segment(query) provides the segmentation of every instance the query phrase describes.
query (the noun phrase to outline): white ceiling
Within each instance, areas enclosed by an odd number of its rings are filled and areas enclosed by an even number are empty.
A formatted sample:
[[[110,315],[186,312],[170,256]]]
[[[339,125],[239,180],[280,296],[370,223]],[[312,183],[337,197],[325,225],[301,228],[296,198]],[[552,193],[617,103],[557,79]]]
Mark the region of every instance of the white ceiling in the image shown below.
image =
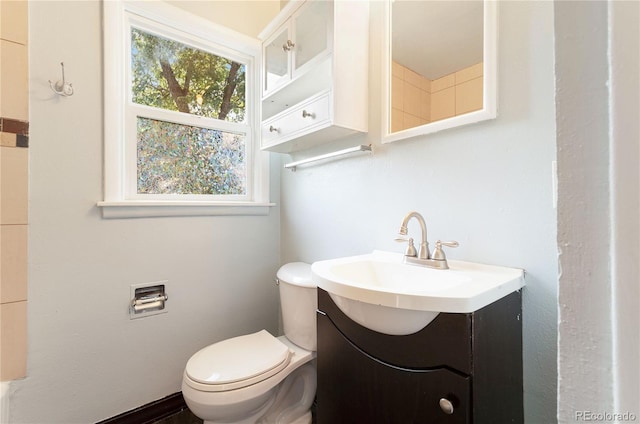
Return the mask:
[[[439,78],[482,61],[483,53],[483,0],[395,0],[392,4],[392,56],[395,61],[432,80]]]

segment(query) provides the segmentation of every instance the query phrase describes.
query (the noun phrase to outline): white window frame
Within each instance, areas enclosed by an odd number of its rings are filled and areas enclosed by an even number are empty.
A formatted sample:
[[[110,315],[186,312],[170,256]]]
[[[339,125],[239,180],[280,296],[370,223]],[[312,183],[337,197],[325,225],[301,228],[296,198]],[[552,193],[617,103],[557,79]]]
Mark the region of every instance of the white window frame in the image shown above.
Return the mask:
[[[274,204],[269,202],[269,154],[260,150],[259,99],[260,81],[259,77],[261,48],[258,40],[235,32],[163,2],[134,2],[123,0],[103,2],[104,24],[104,201],[98,203],[102,208],[104,218],[160,216],[219,215],[265,215]],[[223,56],[246,65],[246,124],[232,123],[134,104],[129,93],[130,81],[130,30],[132,26],[146,32],[172,39],[192,47]],[[137,116],[206,128],[212,127],[236,133],[246,131],[247,195],[141,195],[137,193],[136,132]]]

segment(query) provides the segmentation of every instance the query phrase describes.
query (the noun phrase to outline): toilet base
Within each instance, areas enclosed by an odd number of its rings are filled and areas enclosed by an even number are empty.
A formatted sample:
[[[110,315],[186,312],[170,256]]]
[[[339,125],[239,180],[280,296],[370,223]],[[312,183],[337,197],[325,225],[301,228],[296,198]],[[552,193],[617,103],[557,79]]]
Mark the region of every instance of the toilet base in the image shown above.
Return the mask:
[[[294,352],[289,368],[281,371],[286,377],[270,389],[262,393],[255,389],[262,384],[268,387],[271,383],[267,380],[248,387],[230,392],[205,392],[194,389],[183,380],[183,395],[188,406],[194,414],[204,420],[204,424],[311,424],[311,408],[316,394],[316,372],[314,360],[315,353],[307,351],[294,345],[282,336],[280,340],[289,346],[290,350]]]
[[[257,422],[257,424],[310,424],[310,420],[311,414],[310,409],[315,398],[317,378],[314,364],[307,363],[294,371],[283,381],[279,388],[275,399],[273,403],[266,412]]]
[[[307,413],[292,423],[290,424],[311,424],[312,422],[312,415],[311,411],[308,411]]]

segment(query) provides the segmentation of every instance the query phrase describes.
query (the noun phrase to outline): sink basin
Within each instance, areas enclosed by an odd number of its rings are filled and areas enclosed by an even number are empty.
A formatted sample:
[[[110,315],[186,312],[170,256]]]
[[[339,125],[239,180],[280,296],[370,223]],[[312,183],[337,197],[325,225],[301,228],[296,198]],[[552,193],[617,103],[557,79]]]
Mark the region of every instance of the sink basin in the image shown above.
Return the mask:
[[[403,335],[415,333],[425,327],[441,312],[456,313],[469,313],[478,310],[523,287],[524,283],[524,270],[461,261],[449,260],[449,270],[435,269],[403,263],[403,254],[379,251],[370,254],[320,261],[312,263],[312,278],[319,288],[325,289],[343,313],[366,328],[386,334]]]

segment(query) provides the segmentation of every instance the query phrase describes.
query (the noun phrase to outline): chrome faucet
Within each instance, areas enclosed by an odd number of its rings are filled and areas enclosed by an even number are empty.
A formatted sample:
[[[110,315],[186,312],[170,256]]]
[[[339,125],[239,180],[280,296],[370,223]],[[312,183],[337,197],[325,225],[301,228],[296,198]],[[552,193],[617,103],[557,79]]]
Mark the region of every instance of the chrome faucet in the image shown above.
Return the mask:
[[[442,248],[443,246],[454,247],[460,246],[457,241],[449,241],[445,242],[438,240],[435,247],[433,254],[430,254],[427,238],[427,230],[425,220],[418,212],[412,211],[405,216],[402,222],[399,232],[399,236],[395,240],[402,242],[408,241],[408,245],[404,255],[403,262],[418,265],[441,269],[449,269],[445,254]],[[421,240],[419,249],[417,252],[413,243],[413,238],[407,238],[408,230],[408,224],[412,217],[417,219],[421,229]]]
[[[427,230],[424,218],[418,212],[412,211],[405,216],[402,222],[399,232],[399,237],[395,240],[400,241],[406,241],[402,236],[406,236],[408,233],[408,224],[412,217],[417,219],[421,229],[421,239],[419,251],[415,254],[415,248],[413,245],[413,238],[408,238],[409,244],[404,256],[415,257],[422,259],[429,259],[430,257],[427,238]]]

